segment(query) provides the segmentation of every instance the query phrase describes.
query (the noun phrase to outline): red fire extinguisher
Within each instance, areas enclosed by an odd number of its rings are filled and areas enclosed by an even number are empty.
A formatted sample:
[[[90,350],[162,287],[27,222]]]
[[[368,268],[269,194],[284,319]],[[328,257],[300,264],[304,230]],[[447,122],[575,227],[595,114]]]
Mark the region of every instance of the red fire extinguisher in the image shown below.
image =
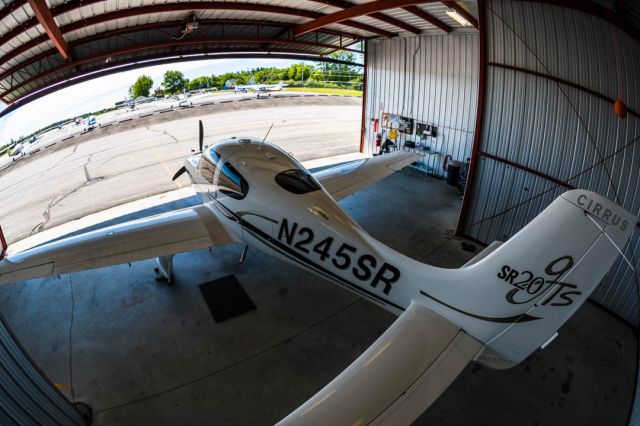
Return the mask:
[[[382,136],[381,133],[377,133],[376,135],[375,144],[376,148],[379,148],[381,145],[381,140]]]

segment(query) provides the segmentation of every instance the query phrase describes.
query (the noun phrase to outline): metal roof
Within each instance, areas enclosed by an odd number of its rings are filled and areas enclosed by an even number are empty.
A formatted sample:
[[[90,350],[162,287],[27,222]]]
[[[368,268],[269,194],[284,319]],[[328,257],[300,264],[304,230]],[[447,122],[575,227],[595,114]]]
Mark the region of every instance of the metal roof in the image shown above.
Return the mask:
[[[115,72],[116,67],[139,67],[147,65],[144,61],[165,61],[171,58],[178,60],[185,55],[198,55],[193,58],[206,58],[216,54],[252,56],[283,55],[324,61],[329,53],[346,48],[363,39],[456,31],[476,31],[464,27],[446,13],[454,10],[477,27],[477,1],[389,0],[245,0],[241,1],[165,0],[0,0],[0,100],[9,106],[0,116],[44,94],[87,78]],[[640,11],[634,3],[611,0],[527,0],[536,2],[553,4],[602,17],[639,40]],[[181,38],[181,26],[193,13],[199,24],[197,29]]]
[[[473,19],[477,12],[475,2],[446,2],[449,6],[430,1],[380,0],[267,0],[229,1],[86,0],[0,0],[0,100],[9,106],[1,115],[45,94],[82,80],[114,72],[121,67],[133,68],[148,65],[145,61],[179,60],[189,54],[194,59],[210,58],[220,54],[262,57],[267,54],[321,60],[336,50],[345,49],[363,39],[410,34],[462,30],[462,26],[444,14],[451,7],[459,8]],[[295,26],[348,10],[349,19],[338,19],[304,35],[294,36]],[[199,27],[180,39],[181,27],[192,14],[196,16]],[[368,5],[367,14],[360,12],[363,5]]]

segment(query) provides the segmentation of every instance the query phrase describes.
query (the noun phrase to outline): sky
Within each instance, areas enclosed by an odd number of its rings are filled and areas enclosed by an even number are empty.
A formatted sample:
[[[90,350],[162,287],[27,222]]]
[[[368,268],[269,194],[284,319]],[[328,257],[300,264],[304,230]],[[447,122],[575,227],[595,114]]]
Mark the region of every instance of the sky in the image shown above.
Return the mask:
[[[114,104],[127,98],[129,88],[139,76],[144,74],[149,76],[153,79],[155,88],[160,85],[164,72],[168,70],[178,70],[184,73],[185,77],[191,79],[204,75],[219,74],[258,67],[287,67],[300,61],[273,59],[214,59],[158,65],[118,73],[77,84],[57,91],[27,104],[0,119],[0,147],[13,139],[18,139],[23,135],[27,135],[51,123],[85,113],[95,111],[114,106]],[[6,107],[0,103],[0,111]]]

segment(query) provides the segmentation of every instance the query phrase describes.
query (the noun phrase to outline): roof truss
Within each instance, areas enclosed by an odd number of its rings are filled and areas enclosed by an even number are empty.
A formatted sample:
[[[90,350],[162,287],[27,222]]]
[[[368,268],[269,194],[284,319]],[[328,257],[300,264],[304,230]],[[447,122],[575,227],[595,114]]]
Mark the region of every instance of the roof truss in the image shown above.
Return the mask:
[[[29,3],[38,21],[45,31],[49,38],[53,43],[56,48],[66,61],[69,57],[69,47],[54,19],[45,1],[43,0],[28,0]]]
[[[325,27],[332,24],[343,23],[351,19],[359,16],[375,14],[385,10],[397,8],[430,2],[424,0],[420,1],[412,0],[377,0],[372,2],[356,5],[347,9],[331,14],[322,16],[303,24],[297,24],[293,31],[294,36],[299,36]]]
[[[153,4],[145,1],[128,8],[115,9],[114,3],[106,0],[68,0],[48,9],[49,0],[14,0],[0,11],[0,20],[4,19],[5,31],[0,37],[0,100],[11,104],[23,104],[46,90],[77,80],[79,76],[98,75],[104,70],[143,62],[148,58],[157,61],[189,55],[205,55],[225,51],[227,55],[235,49],[245,55],[267,53],[290,54],[319,60],[338,50],[362,52],[351,45],[368,38],[378,36],[391,37],[397,35],[393,28],[418,35],[425,27],[414,18],[411,24],[393,14],[385,13],[389,9],[404,10],[446,31],[451,28],[415,5],[435,0],[375,0],[356,5],[355,0],[308,0],[289,7],[287,2],[276,2],[260,0],[227,1],[167,0]],[[189,34],[182,40],[175,40],[188,15],[194,13],[198,16],[199,29]],[[321,13],[312,2],[326,4],[342,10],[336,13]],[[229,19],[203,19],[212,11],[225,11]],[[379,25],[357,19],[363,16],[380,21]],[[153,15],[153,20],[131,18]]]

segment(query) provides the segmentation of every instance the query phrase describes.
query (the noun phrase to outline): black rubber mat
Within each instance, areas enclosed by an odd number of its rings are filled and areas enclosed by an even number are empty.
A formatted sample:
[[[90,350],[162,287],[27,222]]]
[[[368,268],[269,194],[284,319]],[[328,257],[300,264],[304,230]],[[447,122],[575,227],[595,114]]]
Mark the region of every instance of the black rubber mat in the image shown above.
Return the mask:
[[[203,284],[202,283],[199,287],[202,294],[215,321],[218,323],[243,314],[256,309],[255,305],[240,284],[234,275],[229,275]]]

